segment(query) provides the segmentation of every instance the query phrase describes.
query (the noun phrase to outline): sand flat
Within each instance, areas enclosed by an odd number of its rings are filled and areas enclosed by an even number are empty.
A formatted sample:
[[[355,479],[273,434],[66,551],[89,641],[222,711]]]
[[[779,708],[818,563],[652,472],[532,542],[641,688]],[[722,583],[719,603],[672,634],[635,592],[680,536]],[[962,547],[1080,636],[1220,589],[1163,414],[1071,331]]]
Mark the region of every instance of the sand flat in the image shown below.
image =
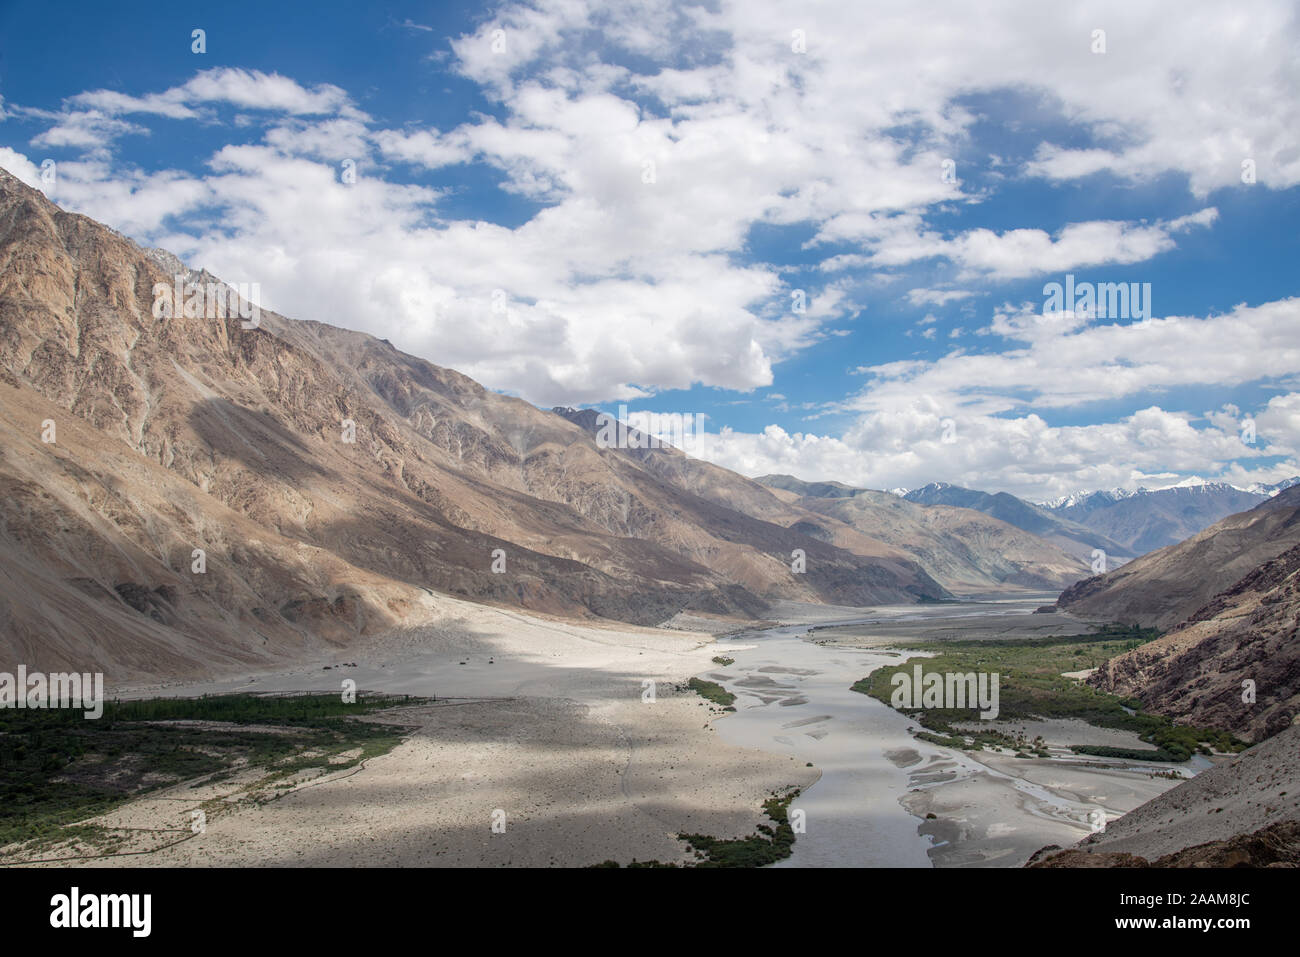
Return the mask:
[[[349,678],[362,690],[439,697],[427,706],[396,709],[393,720],[418,726],[404,744],[356,769],[300,783],[264,803],[237,794],[209,812],[204,832],[152,852],[77,862],[113,866],[586,866],[604,861],[687,860],[678,832],[741,838],[766,820],[760,805],[775,790],[811,784],[820,773],[789,758],[725,743],[712,724],[723,712],[683,686],[690,676],[707,671],[717,650],[708,634],[626,627],[587,627],[441,598],[426,625],[385,636],[367,648],[350,649],[330,664],[163,689],[167,695],[240,691],[333,691]],[[179,803],[150,795],[116,810],[100,823],[140,829],[139,843],[157,844],[151,830],[184,828],[190,809],[183,794]],[[208,789],[193,795],[195,808],[215,795]],[[143,697],[160,691],[140,686],[124,694]],[[494,815],[503,812],[504,833],[493,832]]]

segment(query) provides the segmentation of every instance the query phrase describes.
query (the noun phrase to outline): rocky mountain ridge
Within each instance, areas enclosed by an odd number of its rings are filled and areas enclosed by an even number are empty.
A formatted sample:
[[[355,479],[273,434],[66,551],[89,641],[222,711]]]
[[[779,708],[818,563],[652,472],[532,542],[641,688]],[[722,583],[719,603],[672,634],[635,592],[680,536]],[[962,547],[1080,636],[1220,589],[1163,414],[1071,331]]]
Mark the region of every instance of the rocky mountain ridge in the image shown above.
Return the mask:
[[[630,450],[601,449],[579,425],[357,332],[262,310],[256,325],[230,315],[155,315],[156,290],[174,283],[176,262],[84,217],[65,212],[8,174],[0,172],[0,572],[4,580],[3,653],[34,668],[100,670],[119,675],[203,674],[310,655],[407,621],[431,595],[446,594],[552,614],[656,624],[682,612],[743,618],[761,614],[770,598],[857,604],[943,598],[950,594],[905,553],[862,534],[849,550],[790,529],[800,518],[762,486],[669,449],[646,460]],[[798,549],[806,557],[806,573],[793,574],[791,556]],[[201,270],[186,270],[186,282],[219,282]]]

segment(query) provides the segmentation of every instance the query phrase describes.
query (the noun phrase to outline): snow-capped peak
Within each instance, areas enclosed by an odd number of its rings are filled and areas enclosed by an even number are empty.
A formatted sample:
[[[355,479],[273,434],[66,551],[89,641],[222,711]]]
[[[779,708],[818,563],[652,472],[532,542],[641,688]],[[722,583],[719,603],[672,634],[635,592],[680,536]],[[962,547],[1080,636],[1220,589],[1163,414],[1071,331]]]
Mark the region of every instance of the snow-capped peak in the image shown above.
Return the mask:
[[[1259,483],[1254,483],[1246,489],[1247,491],[1272,497],[1287,489],[1300,484],[1300,476],[1294,476],[1271,484]]]

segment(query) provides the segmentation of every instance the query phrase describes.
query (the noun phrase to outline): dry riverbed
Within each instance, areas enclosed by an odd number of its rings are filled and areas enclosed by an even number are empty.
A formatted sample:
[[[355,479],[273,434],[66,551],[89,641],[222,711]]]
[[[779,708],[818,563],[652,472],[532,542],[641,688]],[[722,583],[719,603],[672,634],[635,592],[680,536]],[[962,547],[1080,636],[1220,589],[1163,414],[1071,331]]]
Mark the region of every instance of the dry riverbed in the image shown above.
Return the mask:
[[[435,701],[374,716],[415,728],[400,745],[354,769],[295,781],[271,791],[245,790],[251,782],[238,777],[198,791],[183,786],[149,794],[93,821],[120,836],[111,856],[76,862],[107,865],[258,866],[297,865],[362,866],[587,866],[607,861],[688,861],[679,832],[740,839],[768,822],[761,803],[775,792],[815,782],[819,772],[787,758],[722,742],[711,722],[724,712],[684,687],[689,677],[710,668],[711,636],[697,632],[577,625],[441,598],[432,601],[428,623],[297,671],[244,676],[230,681],[131,689],[137,697],[259,691],[338,691],[347,679],[363,690],[434,697]],[[86,853],[92,849],[76,845],[42,851],[41,858]],[[203,833],[191,833],[192,812],[205,811]]]

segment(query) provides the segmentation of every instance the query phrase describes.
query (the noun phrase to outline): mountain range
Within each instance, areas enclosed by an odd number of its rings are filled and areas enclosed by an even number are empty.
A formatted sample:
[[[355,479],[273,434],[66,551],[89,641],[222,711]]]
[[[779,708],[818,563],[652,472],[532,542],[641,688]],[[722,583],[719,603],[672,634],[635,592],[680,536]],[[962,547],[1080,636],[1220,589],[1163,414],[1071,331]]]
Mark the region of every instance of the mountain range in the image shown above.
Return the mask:
[[[1300,542],[1300,487],[1295,487],[1240,513],[1234,514],[1177,544],[1143,556],[1105,575],[1088,578],[1067,588],[1057,601],[1061,608],[1080,615],[1105,615],[1115,620],[1168,630],[1202,608],[1210,599]]]
[[[23,660],[85,666],[84,634],[99,634],[88,663],[143,673],[240,666],[393,627],[433,591],[550,614],[659,624],[683,612],[743,619],[761,616],[773,598],[858,605],[1024,590],[1059,590],[1086,576],[1096,548],[1118,563],[1131,556],[1125,542],[1147,543],[1238,501],[1219,488],[1175,489],[1106,502],[1095,497],[1051,507],[937,483],[904,496],[774,475],[753,481],[670,448],[602,448],[594,410],[539,409],[361,333],[263,311],[255,325],[237,317],[155,316],[157,287],[226,288],[217,278],[59,207],[0,171],[0,390],[2,397],[0,572],[7,578],[6,639]],[[1196,508],[1162,506],[1124,529],[1116,508],[1185,499]]]
[[[543,410],[361,333],[261,310],[256,323],[204,306],[229,287],[161,250],[147,250],[105,226],[62,209],[0,170],[0,576],[4,577],[3,652],[37,667],[103,670],[125,676],[212,673],[290,659],[402,624],[434,592],[569,617],[661,624],[682,613],[745,620],[764,614],[771,599],[857,605],[946,599],[956,591],[1057,590],[1088,573],[1085,565],[1044,540],[972,510],[920,508],[879,492],[843,503],[769,487],[670,448],[606,448],[598,440],[594,410]],[[207,292],[202,309],[158,310],[158,289]]]
[[[1092,560],[1094,548],[1104,550],[1108,569],[1137,556],[1184,540],[1221,519],[1254,506],[1300,482],[1299,476],[1273,484],[1255,484],[1245,489],[1225,483],[1191,480],[1163,489],[1116,489],[1077,493],[1037,505],[1005,492],[989,493],[937,481],[914,490],[892,490],[909,501],[925,504],[943,504],[979,510],[1046,538],[1081,558]]]
[[[951,594],[899,548],[846,530],[839,546],[790,528],[805,517],[756,483],[664,448],[649,456],[598,447],[586,428],[359,333],[262,311],[257,325],[233,316],[157,316],[155,291],[180,282],[221,291],[221,281],[50,203],[42,194],[0,171],[0,489],[0,574],[5,577],[4,650],[35,665],[160,674],[294,656],[319,641],[339,643],[399,623],[429,591],[563,615],[658,624],[682,611],[752,618],[772,597],[848,604],[945,598]],[[806,573],[793,575],[791,555],[806,555]]]
[[[435,592],[568,617],[662,624],[683,613],[743,620],[762,616],[773,599],[858,605],[1062,589],[1061,607],[1083,615],[1171,627],[1289,549],[1298,489],[1288,489],[1176,547],[1136,559],[1108,575],[1084,581],[1092,548],[1114,553],[1122,544],[1048,507],[937,483],[904,496],[778,475],[751,480],[671,448],[603,448],[595,410],[539,409],[361,333],[263,311],[259,319],[154,316],[159,285],[221,283],[51,202],[0,171],[0,574],[4,579],[4,652],[35,667],[106,670],[129,676],[209,673],[301,657],[403,623]],[[1275,567],[1239,592],[1272,609]],[[1218,500],[1219,489],[1174,489],[1172,500]],[[1117,663],[1110,680],[1119,688],[1126,672]]]
[[[978,510],[1052,542],[1076,557],[1090,563],[1096,550],[1105,551],[1108,561],[1118,563],[1128,560],[1136,553],[1121,543],[1079,522],[1053,514],[1050,510],[1023,500],[1006,492],[989,493],[945,483],[936,482],[904,493],[903,499],[925,505],[944,505]]]
[[[1226,518],[1184,542],[1141,557],[1112,572],[1076,583],[1061,594],[1057,607],[1073,614],[1137,623],[1166,631],[1160,638],[1108,661],[1088,680],[1099,688],[1139,699],[1151,710],[1185,721],[1223,728],[1249,740],[1259,740],[1289,726],[1300,713],[1300,506],[1300,486],[1293,486],[1247,511]]]
[[[1140,489],[1136,491],[1114,490],[1071,496],[1043,506],[1057,517],[1078,523],[1117,542],[1131,554],[1142,554],[1180,542],[1227,516],[1251,508],[1296,480],[1289,480],[1276,486],[1256,486],[1252,489],[1243,489],[1224,483],[1200,483],[1179,485],[1159,490]]]
[[[1159,637],[1102,663],[1086,680],[1096,689],[1139,700],[1144,709],[1186,723],[1228,731],[1254,745],[1227,763],[1221,762],[1133,810],[1070,849],[1045,847],[1031,858],[1031,867],[1237,867],[1296,866],[1300,861],[1300,750],[1300,485],[1288,482],[1255,507],[1223,519],[1183,542],[1143,556],[1114,571],[1078,583],[1061,594],[1057,606],[1068,613],[1149,624],[1165,630]]]
[[[916,504],[887,492],[853,488],[835,482],[807,483],[789,475],[768,475],[757,479],[789,503],[822,516],[800,526],[805,533],[834,540],[846,526],[907,550],[930,574],[964,595],[996,593],[1010,586],[1051,591],[1088,574],[1088,564],[1049,536],[1040,536],[1016,524],[974,508]]]

